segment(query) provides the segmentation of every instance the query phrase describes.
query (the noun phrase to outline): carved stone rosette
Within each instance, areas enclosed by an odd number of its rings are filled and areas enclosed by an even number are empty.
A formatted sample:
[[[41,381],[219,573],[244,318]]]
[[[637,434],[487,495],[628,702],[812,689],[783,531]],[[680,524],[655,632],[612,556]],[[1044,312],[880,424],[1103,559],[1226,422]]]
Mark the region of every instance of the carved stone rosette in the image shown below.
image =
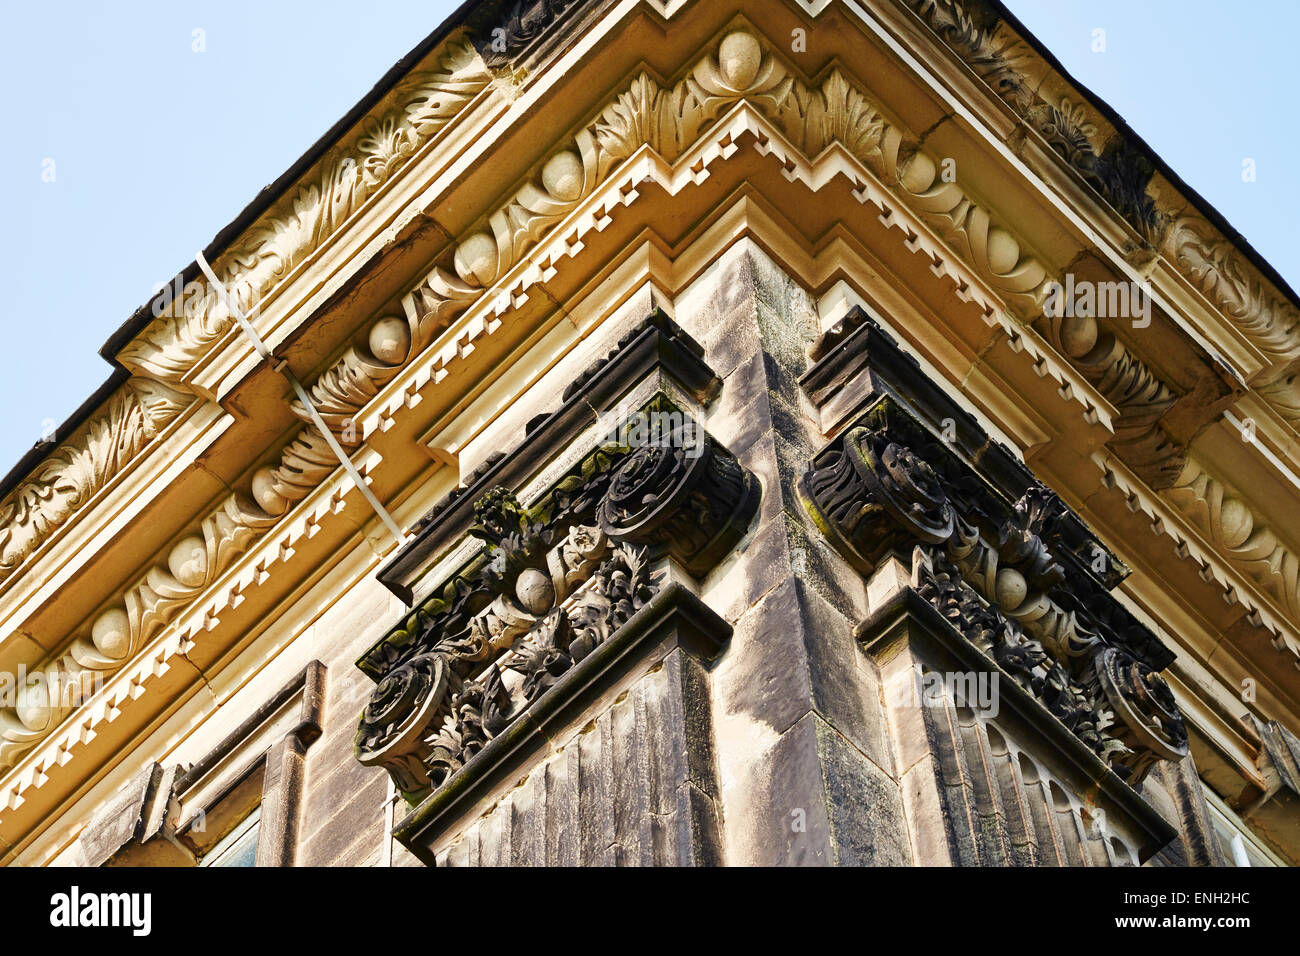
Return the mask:
[[[399,788],[405,791],[418,790],[426,776],[424,765],[432,750],[422,739],[421,733],[446,697],[449,674],[446,657],[436,654],[426,654],[417,657],[393,669],[377,686],[362,715],[362,725],[382,729],[382,735],[370,739],[374,748],[370,754],[374,761],[387,767]]]
[[[864,556],[874,550],[910,540],[938,544],[948,541],[954,533],[954,514],[931,467],[910,450],[889,441],[882,432],[855,426],[818,458],[818,466],[806,475],[799,489],[819,527],[860,571],[869,572],[873,563]]]
[[[722,446],[700,431],[698,441],[682,441],[688,429],[638,447],[608,443],[592,453],[535,504],[526,508],[505,488],[495,487],[474,503],[476,522],[469,532],[485,542],[484,550],[360,660],[358,665],[379,680],[353,742],[362,764],[385,767],[409,800],[430,795],[646,605],[664,583],[666,570],[652,568],[653,559],[669,555],[691,573],[701,577],[738,543],[758,507],[758,482]]]
[[[753,515],[758,495],[757,481],[710,437],[685,445],[673,436],[670,440],[642,447],[630,455],[619,468],[598,511],[601,528],[610,538],[665,549],[691,573],[701,577],[736,543]]]
[[[1107,592],[1114,583],[1104,574],[1087,574],[1061,530],[1082,525],[1054,493],[1033,482],[1015,502],[1008,501],[890,398],[882,398],[852,427],[814,459],[798,488],[806,509],[835,546],[858,570],[869,574],[880,560],[893,552],[912,564],[912,586],[973,644],[1029,692],[1134,788],[1158,759],[1176,760],[1187,754],[1187,733],[1170,689],[1157,672],[1168,660],[1158,641]]]
[[[1132,765],[1133,778],[1140,780],[1154,763],[1161,759],[1177,760],[1188,753],[1187,734],[1175,699],[1167,683],[1148,667],[1119,648],[1106,648],[1093,658],[1098,680],[1107,700],[1120,718],[1116,736],[1133,752]]]

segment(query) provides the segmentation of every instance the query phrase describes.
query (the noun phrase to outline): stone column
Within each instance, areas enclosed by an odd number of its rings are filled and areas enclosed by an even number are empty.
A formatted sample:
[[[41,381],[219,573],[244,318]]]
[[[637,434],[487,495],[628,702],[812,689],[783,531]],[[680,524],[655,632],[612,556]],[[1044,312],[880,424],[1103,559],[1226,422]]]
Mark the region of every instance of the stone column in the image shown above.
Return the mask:
[[[825,443],[796,382],[806,367],[806,348],[818,333],[815,307],[807,294],[751,242],[742,239],[675,301],[675,320],[705,346],[706,360],[725,382],[718,399],[709,409],[704,424],[763,484],[761,512],[732,556],[702,582],[703,599],[735,627],[731,643],[713,668],[713,724],[724,827],[724,858],[728,864],[893,865],[912,863],[899,788],[886,739],[878,674],[854,641],[853,626],[867,615],[862,578],[828,547],[797,500],[793,486],[812,454]]]

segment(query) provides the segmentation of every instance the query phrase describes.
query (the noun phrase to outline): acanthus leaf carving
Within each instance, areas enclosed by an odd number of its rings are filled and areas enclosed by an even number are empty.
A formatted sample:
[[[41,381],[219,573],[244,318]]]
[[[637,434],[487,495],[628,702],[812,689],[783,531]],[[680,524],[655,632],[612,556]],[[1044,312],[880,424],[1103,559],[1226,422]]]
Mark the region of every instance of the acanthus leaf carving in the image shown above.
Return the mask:
[[[1274,290],[1226,239],[1222,238],[1208,221],[1198,215],[1187,213],[1174,218],[1164,238],[1162,250],[1215,307],[1229,317],[1245,336],[1275,364],[1275,370],[1263,377],[1265,385],[1280,375],[1294,373],[1300,348],[1300,310]],[[1293,425],[1300,421],[1300,416],[1288,414],[1289,404],[1279,408]]]
[[[1006,616],[997,605],[989,603],[964,582],[962,572],[941,553],[918,547],[913,555],[913,580],[919,593],[970,642],[988,656],[1108,764],[1133,757],[1134,751],[1110,729],[1115,725],[1115,711],[1085,670],[1078,678],[1050,654],[1044,644],[1030,636],[1017,621]]]
[[[1053,279],[1047,268],[986,206],[944,175],[936,158],[915,147],[908,134],[841,71],[833,68],[817,87],[802,83],[750,33],[740,28],[729,33],[674,86],[666,88],[642,73],[566,145],[552,154],[512,198],[456,243],[444,264],[436,265],[408,298],[409,310],[420,316],[420,324],[441,330],[503,280],[550,228],[571,213],[605,181],[616,166],[646,144],[667,161],[675,159],[730,106],[742,100],[764,112],[806,155],[817,155],[833,142],[844,147],[912,208],[1029,323],[1040,322]],[[1120,410],[1115,446],[1125,459],[1157,485],[1167,484],[1180,467],[1183,449],[1159,428],[1158,421],[1178,395],[1095,319],[1085,317],[1047,325],[1052,344]]]
[[[365,405],[408,359],[434,340],[438,332],[507,272],[547,229],[588,196],[617,163],[648,141],[671,157],[727,108],[741,99],[756,103],[783,126],[794,142],[809,144],[840,138],[863,162],[926,217],[995,288],[1030,311],[1040,308],[1047,270],[978,203],[941,181],[933,159],[921,151],[906,152],[904,132],[880,113],[842,74],[833,70],[818,89],[799,84],[750,34],[740,30],[729,35],[672,90],[663,90],[645,75],[541,168],[538,182],[526,183],[507,206],[488,217],[485,230],[474,233],[456,247],[451,272],[437,267],[409,297],[417,318],[392,320],[407,325],[402,345],[388,352],[360,342],[313,387],[317,398],[330,408],[327,422],[337,438],[345,437],[354,412]],[[303,497],[336,467],[321,435],[308,425],[284,452],[280,463],[264,476],[262,494],[253,493],[263,511],[274,518]],[[1144,371],[1138,364],[1132,374],[1114,375],[1110,370],[1125,363],[1121,354],[1097,374],[1131,405],[1146,406],[1164,399],[1148,397],[1164,386],[1139,382]],[[233,282],[237,296],[252,285]],[[382,176],[387,160],[372,166]],[[206,330],[209,314],[195,325]]]
[[[278,517],[267,513],[241,493],[233,493],[171,548],[164,562],[150,567],[143,576],[94,617],[86,633],[73,638],[67,649],[44,663],[32,673],[32,683],[41,685],[12,707],[0,708],[0,768],[10,767],[99,688],[97,682],[119,670],[226,571]]]
[[[339,466],[323,435],[310,423],[288,444],[276,465],[262,468],[252,477],[251,500],[233,494],[177,546],[204,555],[188,563],[182,583],[171,566],[157,565],[95,618],[89,634],[74,638],[67,649],[38,668],[17,706],[0,709],[0,767],[10,767],[94,691],[93,677],[112,675],[183,610],[260,535]],[[490,77],[471,45],[461,42],[450,47],[437,71],[413,74],[398,89],[390,113],[367,121],[353,150],[338,148],[317,166],[318,181],[307,181],[285,198],[218,261],[218,272],[241,308],[252,312],[261,296],[339,227],[369,196],[488,85]],[[193,400],[171,386],[228,330],[233,320],[213,289],[193,282],[171,314],[165,313],[121,352],[118,359],[147,377],[132,379],[103,415],[91,421],[85,446],[72,444],[55,452],[16,492],[8,505],[10,523],[0,533],[0,577],[11,570]],[[354,417],[414,352],[428,343],[438,327],[385,316],[371,325],[367,339],[353,348],[312,387],[334,437],[353,447],[359,443]]]
[[[451,44],[436,70],[415,72],[398,86],[384,111],[365,120],[353,142],[335,147],[307,176],[215,261],[215,270],[243,312],[250,314],[275,286],[346,222],[368,199],[489,85],[492,76],[472,46],[464,40]],[[189,283],[179,301],[169,300],[163,313],[119,353],[120,362],[144,375],[171,382],[177,382],[232,326],[233,319],[217,292],[204,281]]]
[[[1153,168],[1152,160],[1119,134],[1103,145],[1097,125],[1089,121],[1084,106],[1065,97],[1054,103],[1043,99],[1028,80],[1028,47],[1001,26],[998,16],[977,0],[908,0],[918,17],[1040,135],[1068,164],[1139,233],[1146,244],[1162,255],[1271,362],[1271,367],[1259,376],[1259,393],[1294,426],[1300,425],[1300,405],[1291,386],[1271,387],[1279,380],[1295,376],[1300,346],[1300,309],[1269,282],[1238,248],[1201,214],[1159,203],[1148,188]]]

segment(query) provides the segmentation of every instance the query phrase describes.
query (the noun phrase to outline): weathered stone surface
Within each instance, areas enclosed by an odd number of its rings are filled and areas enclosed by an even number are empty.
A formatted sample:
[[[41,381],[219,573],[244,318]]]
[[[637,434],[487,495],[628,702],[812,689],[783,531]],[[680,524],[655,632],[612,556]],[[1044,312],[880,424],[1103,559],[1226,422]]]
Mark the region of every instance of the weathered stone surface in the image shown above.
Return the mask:
[[[749,741],[750,750],[732,771],[725,763],[723,777],[727,856],[731,862],[757,866],[786,865],[831,865],[834,861],[832,833],[818,744],[815,714],[807,714],[779,736],[765,736]],[[723,747],[738,748],[740,740],[723,736]]]
[[[149,799],[163,770],[156,765],[150,765],[139,773],[130,784],[122,789],[114,800],[102,808],[89,823],[78,840],[82,866],[101,866],[140,836],[149,810]]]
[[[468,821],[462,828],[437,838],[441,844],[433,852],[439,865],[707,865],[721,862],[706,679],[698,663],[680,649],[673,651],[554,754],[528,768],[525,776],[503,795],[483,818]]]
[[[817,721],[818,750],[822,757],[834,860],[837,865],[867,866],[906,866],[911,862],[899,786],[832,726]]]
[[[737,624],[731,650],[718,666],[714,676],[729,712],[763,722],[779,734],[813,709],[884,766],[889,766],[876,677],[852,637],[852,626],[798,578],[790,578],[771,590]]]
[[[901,798],[896,784],[831,726],[814,713],[807,714],[776,739],[769,748],[748,758],[729,787],[724,781],[724,804],[739,811],[727,817],[727,861],[752,865],[865,865],[909,862]]]
[[[692,289],[680,297],[677,310],[679,323],[704,346],[710,365],[725,382],[743,362],[760,352],[760,331],[756,323],[755,270],[747,249],[738,247],[697,280]]]

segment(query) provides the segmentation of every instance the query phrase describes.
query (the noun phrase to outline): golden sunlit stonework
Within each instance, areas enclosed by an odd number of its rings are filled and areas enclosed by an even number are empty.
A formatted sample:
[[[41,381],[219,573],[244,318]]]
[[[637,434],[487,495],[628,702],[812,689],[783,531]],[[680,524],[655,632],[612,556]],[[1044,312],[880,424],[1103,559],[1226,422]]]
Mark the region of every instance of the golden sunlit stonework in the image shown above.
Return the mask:
[[[265,361],[196,264],[141,310],[104,348],[122,371],[113,388],[6,489],[0,512],[0,855],[9,865],[213,863],[252,839],[258,864],[713,863],[1227,865],[1243,839],[1259,861],[1300,860],[1300,488],[1300,317],[1291,292],[1100,105],[1073,86],[995,4],[978,0],[773,1],[540,0],[480,3],[439,28],[287,187],[244,215],[230,241],[206,256],[273,356]],[[405,535],[397,542],[334,455],[340,446]],[[328,435],[289,386],[286,369],[303,382]]]

